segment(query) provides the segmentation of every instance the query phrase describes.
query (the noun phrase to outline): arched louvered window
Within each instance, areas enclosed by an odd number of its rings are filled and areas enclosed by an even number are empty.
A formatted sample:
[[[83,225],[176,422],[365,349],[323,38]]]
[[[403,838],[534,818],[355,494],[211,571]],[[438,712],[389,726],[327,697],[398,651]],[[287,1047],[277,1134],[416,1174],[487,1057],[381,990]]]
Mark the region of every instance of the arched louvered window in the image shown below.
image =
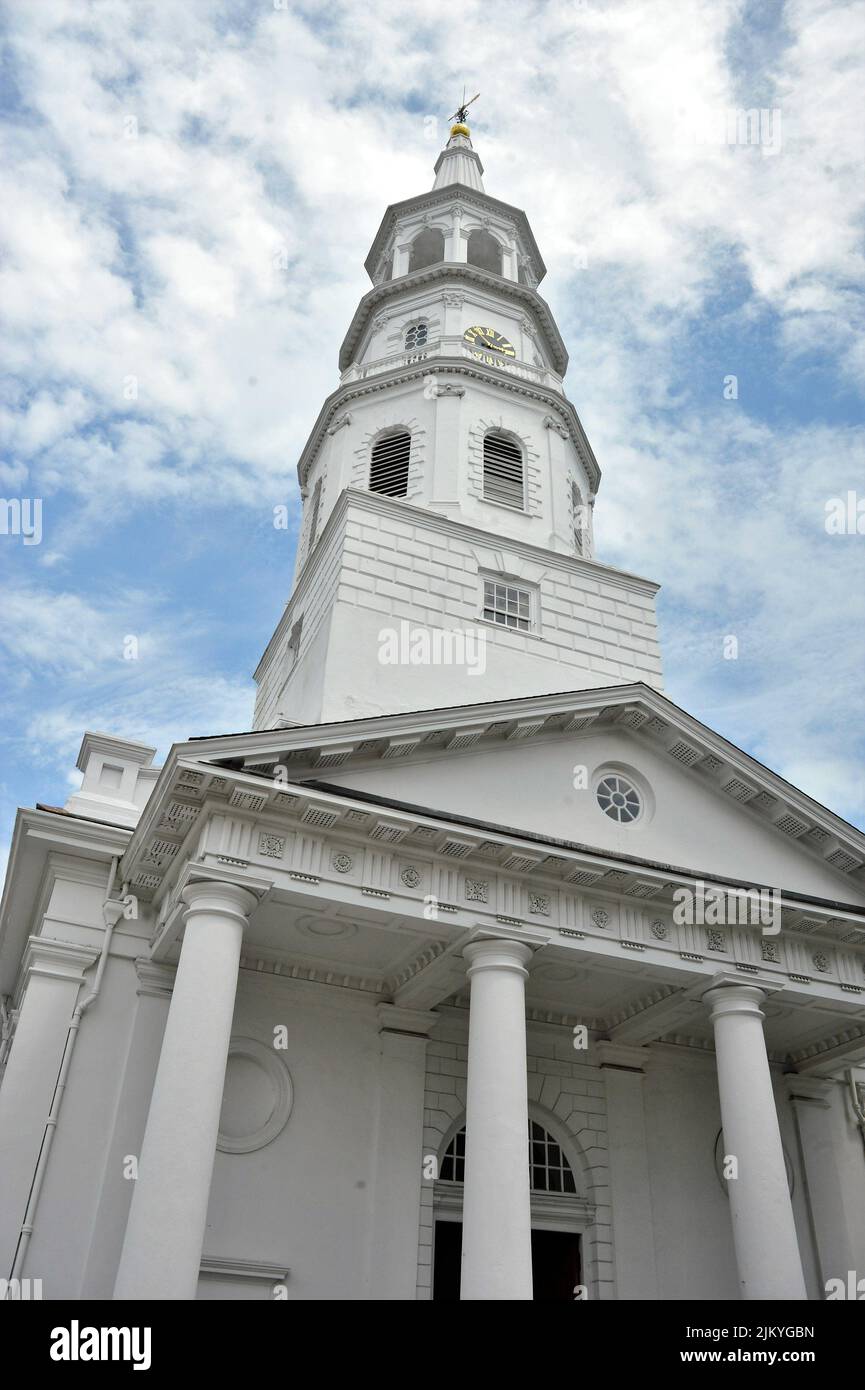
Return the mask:
[[[578,555],[584,555],[584,529],[585,515],[582,495],[576,484],[572,482],[572,502],[574,537],[575,548]]]
[[[396,497],[403,497],[407,495],[411,437],[408,432],[400,432],[387,435],[379,439],[372,448],[369,485],[370,491]]]
[[[443,261],[445,248],[444,235],[441,229],[429,227],[423,229],[414,239],[411,245],[409,259],[409,273]]]
[[[470,233],[467,244],[467,260],[469,264],[491,271],[496,274],[501,275],[502,271],[502,247],[495,237],[485,230],[477,229]]]
[[[421,348],[427,344],[428,336],[428,324],[422,320],[409,325],[406,331],[405,340],[405,351],[411,351]]]
[[[533,1192],[563,1193],[576,1195],[577,1189],[572,1168],[560,1145],[542,1125],[533,1119],[529,1119],[528,1130],[530,1174],[530,1185]],[[466,1130],[464,1126],[452,1138],[442,1158],[440,1173],[441,1180],[462,1183],[465,1177]]]
[[[483,499],[520,509],[524,508],[524,467],[522,450],[512,438],[496,432],[489,432],[484,436],[483,457]]]

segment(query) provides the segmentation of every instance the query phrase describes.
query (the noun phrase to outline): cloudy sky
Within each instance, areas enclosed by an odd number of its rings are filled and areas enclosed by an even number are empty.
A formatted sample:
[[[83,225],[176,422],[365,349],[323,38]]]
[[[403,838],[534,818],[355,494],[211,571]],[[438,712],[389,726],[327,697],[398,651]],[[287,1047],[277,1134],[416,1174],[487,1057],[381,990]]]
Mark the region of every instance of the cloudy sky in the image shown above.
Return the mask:
[[[322,400],[337,384],[337,349],[366,280],[361,265],[386,204],[425,190],[464,82],[482,93],[472,125],[490,193],[526,209],[549,270],[544,288],[572,354],[567,384],[605,474],[595,516],[600,558],[658,580],[667,690],[675,701],[849,819],[865,827],[862,718],[865,536],[826,533],[826,503],[865,491],[862,439],[865,6],[840,0],[465,0],[449,6],[398,0],[12,0],[5,10],[0,298],[4,320],[0,495],[42,501],[41,542],[0,534],[3,734],[0,839],[8,839],[15,805],[66,800],[82,730],[95,727],[157,744],[250,726],[254,667],[288,597],[296,533],[273,530],[273,506],[287,502],[297,520],[296,460]],[[725,114],[746,107],[764,112],[749,144]],[[726,637],[738,638],[738,658],[724,658]]]

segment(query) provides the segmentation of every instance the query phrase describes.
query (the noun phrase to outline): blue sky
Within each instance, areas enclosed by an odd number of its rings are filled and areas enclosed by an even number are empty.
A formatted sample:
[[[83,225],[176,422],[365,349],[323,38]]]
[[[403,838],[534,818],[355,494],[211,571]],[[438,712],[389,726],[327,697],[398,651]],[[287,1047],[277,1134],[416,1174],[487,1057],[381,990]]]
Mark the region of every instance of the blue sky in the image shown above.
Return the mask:
[[[865,88],[865,9],[860,2],[695,0],[465,4],[444,10],[386,0],[325,6],[278,0],[33,0],[6,10],[0,298],[4,321],[0,496],[43,499],[41,544],[0,535],[3,727],[0,844],[7,842],[16,805],[66,800],[83,729],[102,729],[157,744],[250,726],[253,671],[290,590],[296,532],[273,529],[273,505],[286,502],[297,517],[296,461],[323,398],[337,384],[337,349],[366,281],[362,263],[386,204],[424,190],[463,84],[482,91],[472,128],[490,192],[526,209],[549,270],[544,286],[572,356],[566,384],[604,469],[595,533],[601,559],[661,581],[660,615],[668,695],[855,824],[865,826],[862,716],[865,536],[826,534],[826,501],[864,488],[861,91]],[[710,138],[715,125],[738,106],[774,112],[758,146]],[[724,637],[738,638],[738,659],[723,658]],[[123,659],[126,637],[137,637],[138,660]],[[737,398],[724,399],[726,377],[737,377]]]

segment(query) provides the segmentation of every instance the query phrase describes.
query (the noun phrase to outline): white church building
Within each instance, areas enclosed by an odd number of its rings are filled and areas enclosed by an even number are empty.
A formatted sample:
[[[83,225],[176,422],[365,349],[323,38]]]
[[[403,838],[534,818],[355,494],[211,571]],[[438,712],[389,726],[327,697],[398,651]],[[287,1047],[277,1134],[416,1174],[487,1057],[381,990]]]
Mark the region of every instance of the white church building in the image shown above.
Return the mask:
[[[148,745],[88,732],[80,749],[81,788],[65,804],[19,811],[0,916],[3,1034],[0,1097],[0,1280],[38,1281],[45,1299],[542,1300],[820,1299],[865,1261],[865,835],[675,705],[663,693],[653,581],[604,564],[591,530],[601,471],[563,383],[568,353],[540,288],[546,270],[525,213],[487,193],[467,125],[459,119],[436,163],[433,190],[388,207],[365,264],[371,280],[339,350],[340,383],[323,404],[298,464],[304,514],[292,595],[258,666],[252,729],[177,743],[161,768]]]

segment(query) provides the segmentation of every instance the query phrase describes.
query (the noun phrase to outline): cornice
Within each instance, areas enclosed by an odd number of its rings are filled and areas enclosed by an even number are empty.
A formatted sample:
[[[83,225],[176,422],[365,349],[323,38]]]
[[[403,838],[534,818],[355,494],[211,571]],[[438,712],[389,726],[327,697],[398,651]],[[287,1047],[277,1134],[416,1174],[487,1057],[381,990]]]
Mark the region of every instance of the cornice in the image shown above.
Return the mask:
[[[134,963],[138,980],[137,995],[170,999],[173,991],[176,972],[174,967],[145,958],[137,958]]]
[[[569,361],[567,350],[549,306],[536,289],[462,261],[442,261],[392,280],[383,282],[366,293],[359,302],[340,349],[338,363],[341,372],[353,363],[355,350],[364,333],[368,321],[381,304],[423,285],[452,281],[468,282],[507,296],[535,314],[551,348],[554,370],[561,376],[565,375]]]
[[[307,478],[322,443],[331,430],[331,423],[352,401],[413,380],[422,381],[434,365],[438,375],[456,375],[485,381],[509,393],[536,400],[560,417],[585,469],[594,495],[600,489],[601,471],[573,403],[563,394],[550,387],[502,372],[462,358],[430,355],[419,365],[398,367],[388,372],[381,372],[372,377],[342,384],[326,400],[305,445],[298,463],[297,474],[302,494],[307,485]]]
[[[121,858],[132,837],[132,829],[34,808],[21,808],[17,811],[0,911],[0,992],[10,992],[19,974],[21,958],[28,935],[42,924],[37,909],[45,900],[43,891],[46,866],[51,853],[86,859],[100,866],[107,882],[107,867],[113,856]]]
[[[22,966],[24,976],[37,975],[79,983],[83,982],[85,971],[93,965],[99,954],[96,949],[52,938],[32,936],[28,942]]]
[[[785,1076],[785,1087],[792,1102],[801,1102],[817,1109],[830,1109],[832,1093],[838,1083],[833,1080],[811,1076],[804,1076],[793,1073]]]
[[[645,1046],[632,1046],[600,1039],[595,1045],[595,1055],[602,1069],[622,1070],[643,1074],[652,1056]]]
[[[425,807],[311,779],[343,750],[340,767],[376,765],[393,744],[400,755],[453,756],[447,745],[457,739],[461,748],[470,732],[473,749],[505,746],[516,724],[530,724],[530,737],[552,739],[617,726],[651,740],[678,760],[684,728],[697,749],[698,763],[682,770],[722,793],[744,776],[771,788],[770,811],[744,810],[763,826],[773,826],[784,784],[767,773],[759,777],[752,759],[685,716],[670,701],[644,685],[632,685],[478,704],[196,740],[174,747],[124,860],[122,876],[141,889],[158,888],[167,877],[165,867],[147,870],[144,883],[137,881],[154,836],[174,837],[169,858],[179,862],[181,839],[207,806],[241,818],[279,823],[289,807],[288,824],[299,806],[322,806],[337,823],[350,807],[364,808],[352,816],[357,823],[384,818],[437,827],[436,834],[529,847],[531,862],[568,859],[572,881],[599,891],[621,891],[644,903],[678,884],[691,884],[697,879],[720,889],[778,892],[783,912],[795,915],[783,925],[804,935],[831,927],[830,938],[839,944],[865,942],[865,905],[819,897],[771,884],[748,883],[700,867],[671,865]],[[846,826],[846,839],[860,853],[865,836]],[[842,983],[849,993],[861,993],[864,984],[857,978]],[[273,778],[276,763],[289,769],[286,784]],[[808,816],[819,825],[822,813],[814,802]],[[172,806],[182,813],[179,830],[173,829]],[[812,976],[804,958],[796,973]],[[681,948],[704,955],[706,945]],[[237,861],[229,862],[225,871],[238,873]],[[712,762],[712,771],[703,775],[702,761]],[[720,746],[723,759],[709,752]],[[815,848],[805,847],[821,863]]]
[[[290,1268],[284,1264],[277,1264],[258,1260],[207,1256],[202,1258],[200,1264],[200,1274],[243,1280],[260,1280],[270,1283],[278,1284],[285,1283],[289,1276]]]
[[[495,213],[513,222],[522,231],[526,246],[538,272],[537,277],[539,284],[546,274],[546,268],[531,229],[528,217],[524,210],[506,203],[490,194],[459,183],[453,183],[418,194],[387,207],[363,265],[371,279],[396,221],[401,217],[455,201],[476,206]],[[480,163],[477,153],[472,152]]]

